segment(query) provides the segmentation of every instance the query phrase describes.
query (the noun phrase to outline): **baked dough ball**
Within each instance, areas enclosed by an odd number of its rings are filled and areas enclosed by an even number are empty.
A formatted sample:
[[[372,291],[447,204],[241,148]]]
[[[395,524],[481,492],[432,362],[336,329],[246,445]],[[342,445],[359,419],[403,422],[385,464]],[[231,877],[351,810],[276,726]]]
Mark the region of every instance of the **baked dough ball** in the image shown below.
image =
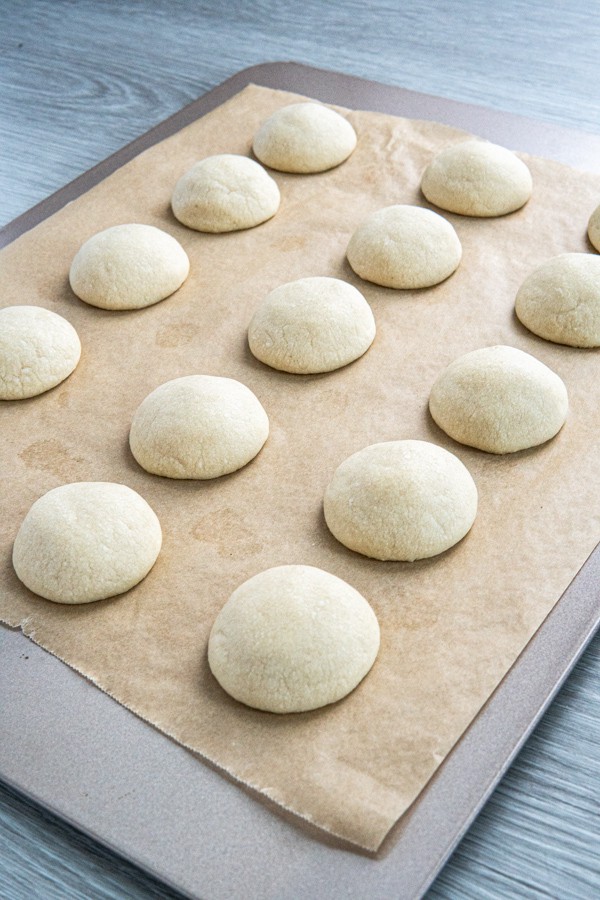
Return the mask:
[[[298,374],[328,372],[346,365],[364,354],[374,339],[376,330],[374,317],[366,300],[356,288],[341,280],[329,277],[307,277],[279,286],[269,294],[256,311],[249,325],[248,338],[250,349],[254,356],[274,369]]]
[[[376,559],[412,561],[437,555],[451,547],[464,537],[473,524],[477,509],[477,490],[471,475],[457,457],[437,445],[417,440],[402,440],[375,444],[353,454],[339,466],[325,492],[324,513],[327,525],[334,537],[351,550]]]
[[[189,274],[189,260],[185,251],[175,238],[158,228],[144,224],[125,224],[111,227],[94,235],[83,244],[73,260],[69,277],[72,290],[83,301],[93,306],[111,310],[138,309],[152,305],[168,297],[180,287]]]
[[[558,375],[530,354],[509,346],[492,346],[470,352],[453,361],[439,376],[431,389],[429,404],[431,415],[440,428],[456,441],[491,453],[504,454],[536,446],[554,437],[564,424],[568,409],[568,400],[566,387]]]
[[[385,287],[404,289],[414,289],[432,286],[448,278],[458,267],[462,254],[461,244],[453,227],[446,219],[431,210],[409,205],[394,205],[380,210],[371,215],[352,235],[347,250],[347,257],[351,267],[359,277]]]
[[[139,464],[150,473],[177,479],[211,479],[236,471],[245,465],[258,454],[268,437],[269,425],[267,414],[254,394],[244,385],[234,379],[204,375],[193,375],[178,378],[162,384],[148,395],[136,410],[132,421],[129,438],[131,451]]]
[[[594,211],[591,216],[588,223],[588,229],[587,231],[590,242],[596,250],[600,252],[600,204]]]
[[[0,400],[22,399],[38,395],[56,386],[72,373],[80,360],[81,346],[77,333],[71,324],[61,316],[45,308],[33,306],[13,306],[0,309]]]
[[[81,482],[64,485],[47,492],[31,506],[17,534],[13,550],[13,565],[18,578],[33,592],[51,601],[69,604],[87,603],[121,594],[140,582],[148,573],[158,557],[162,541],[160,524],[154,512],[143,498],[126,485],[104,482]]]
[[[380,637],[378,622],[373,610],[361,594],[341,579],[320,569],[303,565],[286,565],[266,570],[248,580],[235,590],[215,620],[209,639],[208,658],[211,671],[224,690],[237,700],[251,707],[276,713],[287,713],[311,710],[338,701],[354,689],[370,670],[378,653]]]
[[[277,184],[265,170],[255,161],[241,155],[223,154],[209,157],[197,163],[179,179],[175,187],[171,202],[173,213],[180,222],[190,228],[203,232],[219,233],[247,229],[259,225],[274,216],[280,205],[280,193]]]
[[[580,253],[566,253],[553,258],[542,264],[529,275],[518,290],[515,305],[516,315],[525,327],[538,336],[556,343],[584,348],[600,346],[600,257],[594,254]]]
[[[530,198],[532,191],[532,180],[530,171],[524,162],[508,149],[482,140],[473,139],[465,141],[442,150],[429,164],[422,176],[421,189],[428,201],[445,210],[467,216],[484,217],[501,216],[521,208]]]
[[[255,136],[253,144],[254,155],[265,165],[281,172],[307,174],[320,172],[333,168],[346,160],[356,147],[357,137],[353,127],[342,115],[325,106],[311,101],[287,105],[273,113],[262,125]]]

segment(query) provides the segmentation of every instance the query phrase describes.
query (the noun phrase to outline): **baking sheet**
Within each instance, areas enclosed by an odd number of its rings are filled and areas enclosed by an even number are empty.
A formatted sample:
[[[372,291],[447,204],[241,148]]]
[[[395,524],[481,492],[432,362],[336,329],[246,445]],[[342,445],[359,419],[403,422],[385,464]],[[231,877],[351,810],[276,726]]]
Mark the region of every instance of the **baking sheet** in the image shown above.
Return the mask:
[[[395,109],[394,108],[394,112],[398,113],[401,110]],[[316,94],[313,90],[312,95],[314,96],[318,96],[318,94]],[[479,133],[482,133],[480,128]],[[341,100],[337,102],[343,102]],[[349,83],[352,83],[352,79],[351,82]]]

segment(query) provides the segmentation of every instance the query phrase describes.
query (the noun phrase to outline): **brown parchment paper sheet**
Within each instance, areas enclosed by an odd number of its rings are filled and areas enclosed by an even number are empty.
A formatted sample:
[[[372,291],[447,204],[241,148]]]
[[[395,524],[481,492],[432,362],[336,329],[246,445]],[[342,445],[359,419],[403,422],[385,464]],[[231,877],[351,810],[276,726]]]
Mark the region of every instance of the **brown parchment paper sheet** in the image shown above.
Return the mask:
[[[480,220],[448,215],[463,243],[463,262],[453,277],[433,289],[404,292],[379,288],[359,280],[344,261],[348,238],[369,212],[392,203],[426,204],[418,189],[422,170],[435,151],[464,137],[463,132],[437,124],[353,111],[347,114],[359,134],[358,148],[348,161],[333,171],[304,177],[273,173],[283,195],[278,215],[254,230],[224,235],[204,235],[185,229],[170,214],[169,199],[175,182],[197,159],[219,152],[250,153],[252,135],[268,114],[298,97],[251,85],[223,106],[146,152],[8,247],[0,255],[1,304],[45,305],[68,318],[80,333],[84,355],[75,373],[55,390],[30,400],[0,404],[0,471],[2,482],[0,617],[70,664],[135,713],[285,808],[344,839],[373,851],[417,796],[535,632],[600,538],[599,386],[597,353],[549,344],[525,331],[513,316],[514,293],[530,269],[559,252],[591,250],[586,238],[587,219],[600,198],[600,178],[527,156],[536,189],[525,209],[500,219]],[[251,710],[230,699],[212,679],[206,661],[207,637],[217,612],[241,581],[268,567],[288,562],[316,565],[347,580],[371,602],[381,623],[380,657],[364,682],[346,700],[309,714],[278,716]],[[322,515],[322,494],[338,463],[369,443],[404,438],[430,439],[454,452],[469,467],[480,493],[479,515],[467,539],[440,557],[412,564],[375,562],[346,550],[327,532]],[[159,517],[165,534],[162,554],[146,580],[122,597],[78,607],[55,605],[34,596],[20,585],[9,563],[13,539],[30,505],[44,492],[67,481],[102,480],[126,483],[146,498]],[[170,378],[194,372],[238,378],[255,392],[270,416],[271,434],[259,456],[241,471],[213,482],[181,482],[151,476],[139,468],[128,451],[128,430],[133,412],[150,390]],[[540,448],[501,458],[454,444],[428,418],[428,390],[440,370],[460,353],[499,342],[517,346],[548,364],[567,382],[571,411],[562,433]],[[338,372],[313,377],[278,374],[254,360],[246,346],[246,328],[255,307],[275,285],[306,275],[336,275],[358,286],[372,306],[379,332],[366,356]],[[191,276],[177,294],[146,310],[114,314],[87,306],[72,295],[66,278],[72,257],[85,239],[106,226],[134,221],[153,223],[176,236],[191,257]]]

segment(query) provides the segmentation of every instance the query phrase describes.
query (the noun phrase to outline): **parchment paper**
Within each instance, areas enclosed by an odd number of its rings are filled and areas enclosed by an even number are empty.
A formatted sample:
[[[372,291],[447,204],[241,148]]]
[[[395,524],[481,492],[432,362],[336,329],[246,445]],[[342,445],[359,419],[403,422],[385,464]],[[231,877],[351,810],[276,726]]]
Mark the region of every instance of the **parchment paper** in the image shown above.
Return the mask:
[[[500,219],[480,220],[448,215],[463,244],[463,262],[452,278],[432,289],[404,292],[375,287],[355,277],[344,258],[352,230],[372,211],[393,203],[426,204],[418,189],[422,170],[435,152],[465,134],[441,125],[357,111],[347,113],[359,135],[358,148],[348,161],[331,172],[308,176],[273,174],[282,191],[281,211],[258,229],[224,235],[204,235],[185,229],[170,214],[169,199],[176,180],[198,159],[219,152],[249,153],[254,131],[273,110],[299,98],[291,94],[250,86],[223,106],[133,160],[96,187],[9,246],[0,255],[1,306],[34,303],[58,311],[74,324],[84,345],[81,363],[68,381],[36,399],[0,403],[0,472],[2,479],[0,617],[79,671],[144,719],[278,804],[351,843],[374,851],[434,773],[600,540],[599,402],[598,352],[549,344],[524,330],[513,315],[514,294],[529,270],[562,251],[593,252],[586,238],[587,218],[600,200],[600,178],[524,155],[534,177],[534,196],[523,210]],[[381,655],[366,680],[344,701],[311,713],[283,716],[254,711],[230,699],[213,680],[206,662],[207,637],[217,612],[240,582],[268,567],[286,563],[313,564],[344,578],[370,601],[381,623]],[[471,533],[443,556],[412,564],[375,562],[345,549],[327,531],[322,514],[322,494],[336,467],[346,456],[370,443],[405,438],[429,439],[452,451],[468,466],[479,488],[479,513]],[[54,486],[81,479],[125,482],[146,498],[161,520],[165,545],[149,577],[124,596],[79,607],[59,606],[35,597],[19,583],[9,563],[13,539],[31,503]],[[154,386],[191,372],[235,377],[253,389],[270,416],[271,436],[256,460],[234,475],[208,482],[179,482],[152,476],[139,469],[127,448],[131,414]],[[428,391],[440,370],[460,353],[501,342],[527,350],[556,371],[568,385],[569,419],[557,438],[538,448],[498,458],[454,443],[435,426],[427,412]],[[358,286],[373,308],[379,333],[365,357],[337,372],[313,377],[280,374],[255,361],[246,347],[246,328],[255,307],[275,285],[307,275],[332,275]],[[153,223],[176,236],[191,257],[191,277],[173,297],[143,311],[116,313],[89,308],[71,293],[67,278],[70,262],[83,241],[106,226],[134,221]]]

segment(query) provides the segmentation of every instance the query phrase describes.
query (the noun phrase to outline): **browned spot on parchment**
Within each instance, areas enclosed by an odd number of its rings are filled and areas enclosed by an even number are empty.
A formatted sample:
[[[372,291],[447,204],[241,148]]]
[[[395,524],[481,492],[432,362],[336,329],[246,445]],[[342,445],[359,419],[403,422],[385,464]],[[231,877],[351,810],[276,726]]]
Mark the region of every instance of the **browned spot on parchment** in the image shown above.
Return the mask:
[[[164,326],[157,332],[155,340],[157,345],[164,348],[173,348],[184,345],[189,345],[198,332],[198,327],[186,321],[181,323],[172,323]]]
[[[307,242],[306,236],[300,235],[287,235],[276,242],[276,246],[279,251],[291,251],[303,249]]]
[[[72,455],[66,447],[57,440],[53,439],[48,439],[35,442],[26,447],[19,455],[27,467],[49,472],[67,481],[72,479],[74,465],[83,462],[82,458]]]
[[[228,557],[243,550],[244,554],[249,555],[260,552],[263,546],[261,541],[257,539],[256,529],[245,524],[235,509],[228,507],[222,510],[217,514],[197,522],[191,529],[191,534],[196,540],[211,545],[220,557]]]
[[[407,630],[414,631],[430,628],[437,624],[439,616],[436,612],[428,611],[421,606],[416,610],[409,610],[403,609],[398,617],[399,627]]]

